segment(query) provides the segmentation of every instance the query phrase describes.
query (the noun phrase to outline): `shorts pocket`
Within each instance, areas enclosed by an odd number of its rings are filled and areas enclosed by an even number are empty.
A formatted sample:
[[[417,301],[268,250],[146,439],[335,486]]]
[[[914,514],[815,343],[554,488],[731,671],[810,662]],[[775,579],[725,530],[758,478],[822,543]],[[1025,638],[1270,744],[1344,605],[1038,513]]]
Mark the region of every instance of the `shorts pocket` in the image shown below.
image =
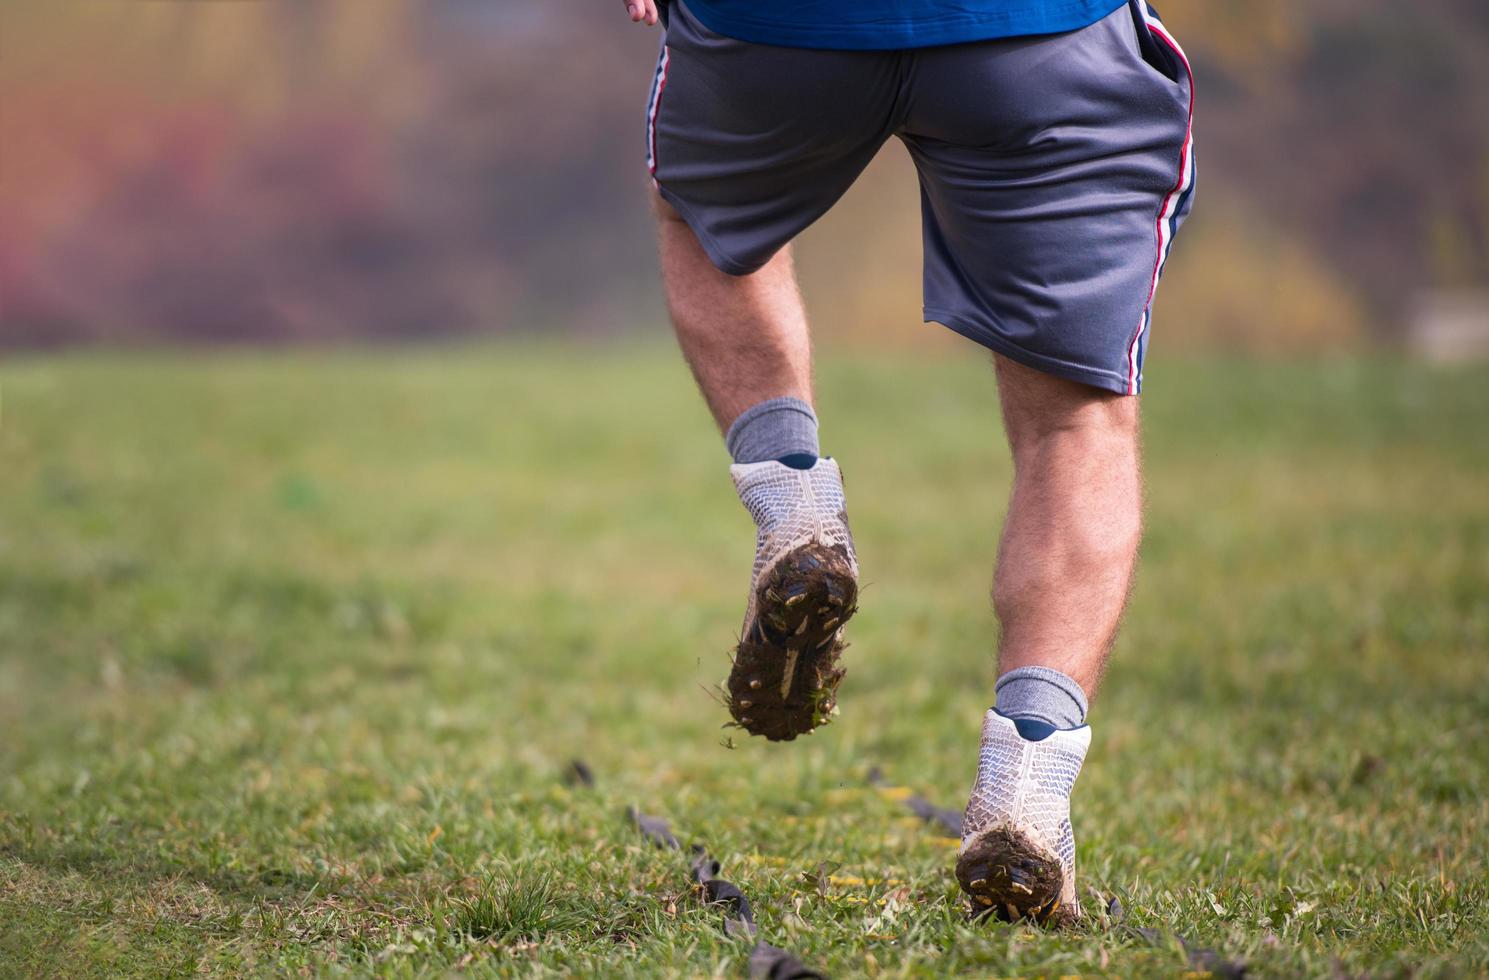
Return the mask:
[[[1146,64],[1174,85],[1187,82],[1187,69],[1179,54],[1172,44],[1155,10],[1143,0],[1128,0],[1129,9],[1133,17],[1141,56]]]

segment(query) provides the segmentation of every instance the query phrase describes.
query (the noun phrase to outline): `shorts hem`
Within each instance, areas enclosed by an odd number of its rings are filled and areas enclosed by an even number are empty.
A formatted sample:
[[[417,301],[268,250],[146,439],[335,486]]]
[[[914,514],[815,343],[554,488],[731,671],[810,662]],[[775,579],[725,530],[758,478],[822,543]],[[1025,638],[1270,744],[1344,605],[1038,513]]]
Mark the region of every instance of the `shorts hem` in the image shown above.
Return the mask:
[[[712,264],[727,275],[739,277],[751,274],[762,268],[765,263],[751,264],[738,261],[726,252],[714,237],[704,230],[687,203],[656,180],[655,184],[657,191],[664,200],[675,209],[697,239]]]
[[[923,311],[924,323],[936,322],[973,341],[1024,366],[1058,377],[1122,395],[1141,393],[1141,373],[1135,391],[1129,389],[1128,378],[1113,371],[1074,363],[1035,352],[1012,342],[981,324],[950,312],[927,307]]]

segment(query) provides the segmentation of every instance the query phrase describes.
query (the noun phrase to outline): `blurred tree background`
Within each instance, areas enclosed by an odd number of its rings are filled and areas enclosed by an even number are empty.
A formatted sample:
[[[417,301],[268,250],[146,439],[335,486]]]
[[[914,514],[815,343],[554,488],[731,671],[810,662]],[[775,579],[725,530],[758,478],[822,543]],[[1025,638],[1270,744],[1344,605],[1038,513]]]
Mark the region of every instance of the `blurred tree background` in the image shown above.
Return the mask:
[[[0,8],[0,345],[20,347],[75,343],[260,342],[429,337],[529,331],[603,334],[661,323],[647,201],[641,120],[658,38],[629,25],[613,0],[266,0],[246,3],[7,0]],[[1198,69],[1200,202],[1160,292],[1162,343],[1259,352],[1313,351],[1391,338],[1420,289],[1489,283],[1489,5],[1480,0],[1427,0],[1407,7],[1384,0],[1254,0],[1243,5],[1183,0],[1162,7]],[[820,330],[900,344],[946,333],[919,327],[919,216],[913,169],[893,142],[840,208],[805,236],[799,254]]]

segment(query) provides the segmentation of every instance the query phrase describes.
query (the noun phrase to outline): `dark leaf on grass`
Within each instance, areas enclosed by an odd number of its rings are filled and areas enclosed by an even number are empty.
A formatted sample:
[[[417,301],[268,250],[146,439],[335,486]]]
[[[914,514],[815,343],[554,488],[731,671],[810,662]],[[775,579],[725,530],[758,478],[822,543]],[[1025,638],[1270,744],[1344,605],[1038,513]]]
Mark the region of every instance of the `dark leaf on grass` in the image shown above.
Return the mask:
[[[743,928],[746,935],[754,935],[754,918],[752,908],[747,898],[735,884],[716,878],[703,882],[702,887],[705,903],[711,906],[718,905],[724,909],[726,918],[725,931],[733,935]],[[732,933],[729,924],[733,921],[739,924]]]
[[[1114,925],[1120,924],[1125,917],[1125,910],[1118,897],[1113,896],[1107,904],[1107,916],[1110,922]]]
[[[722,906],[725,916],[724,933],[732,938],[753,938],[756,931],[752,907],[743,892],[734,884],[717,877],[722,865],[710,856],[702,845],[694,844],[690,850],[694,856],[690,866],[692,879],[701,886],[705,904]]]
[[[963,814],[958,811],[938,807],[919,795],[913,795],[906,800],[906,805],[918,816],[927,822],[939,824],[951,837],[961,837],[963,830]]]
[[[950,837],[961,837],[963,830],[963,814],[959,811],[938,807],[925,798],[917,794],[906,798],[905,803],[909,809],[926,822],[938,824]],[[874,787],[884,789],[893,788],[880,766],[875,765],[870,768],[866,777],[868,783]]]
[[[1190,967],[1199,973],[1227,980],[1244,980],[1248,975],[1247,964],[1238,960],[1232,960],[1213,950],[1192,946],[1180,936],[1180,943],[1184,946]]]
[[[573,759],[569,764],[564,774],[564,784],[572,786],[580,786],[588,788],[593,788],[595,784],[595,777],[589,766],[583,761],[579,759]]]
[[[710,856],[701,844],[693,844],[691,850],[693,857],[690,867],[692,877],[695,882],[701,885],[717,877],[721,869],[721,864]]]
[[[1158,946],[1169,946],[1175,939],[1184,952],[1190,967],[1197,972],[1228,980],[1243,980],[1248,974],[1248,967],[1244,962],[1230,959],[1213,950],[1195,946],[1181,935],[1169,936],[1155,929],[1139,928],[1133,931],[1149,943]]]
[[[669,824],[665,819],[640,813],[635,807],[630,807],[627,814],[646,840],[658,847],[676,850],[681,850],[681,845],[671,831]]]
[[[723,927],[726,936],[732,939],[752,939],[756,937],[757,928],[752,919],[746,919],[730,916],[726,916]]]
[[[754,980],[825,980],[825,975],[806,966],[788,952],[761,941],[751,952],[749,961],[750,977]]]

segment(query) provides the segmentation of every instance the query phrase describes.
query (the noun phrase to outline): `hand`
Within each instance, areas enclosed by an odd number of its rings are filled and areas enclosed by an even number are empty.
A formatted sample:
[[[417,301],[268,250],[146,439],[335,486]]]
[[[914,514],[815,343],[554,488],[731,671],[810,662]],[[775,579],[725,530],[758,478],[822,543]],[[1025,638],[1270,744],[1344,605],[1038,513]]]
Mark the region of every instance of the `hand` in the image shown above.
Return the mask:
[[[654,26],[659,23],[658,0],[622,0],[633,23],[645,23],[650,26]]]

